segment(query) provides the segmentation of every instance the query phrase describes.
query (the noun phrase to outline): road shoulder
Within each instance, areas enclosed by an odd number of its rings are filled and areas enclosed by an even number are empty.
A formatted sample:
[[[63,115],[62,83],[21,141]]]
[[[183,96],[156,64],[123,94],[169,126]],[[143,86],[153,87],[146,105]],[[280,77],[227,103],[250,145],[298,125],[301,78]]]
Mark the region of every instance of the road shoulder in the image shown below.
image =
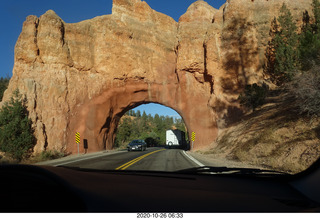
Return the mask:
[[[38,165],[46,165],[53,166],[64,165],[70,163],[88,159],[96,158],[97,157],[109,155],[114,154],[127,152],[125,150],[121,151],[113,150],[106,150],[104,151],[96,152],[84,154],[77,155],[71,155],[58,159],[45,161],[37,163],[35,164]]]
[[[226,158],[218,157],[213,154],[203,154],[199,152],[190,151],[186,151],[186,153],[198,161],[202,164],[206,166],[223,167],[229,167],[250,168],[260,168],[262,167],[251,165],[246,163],[230,160],[229,160]]]

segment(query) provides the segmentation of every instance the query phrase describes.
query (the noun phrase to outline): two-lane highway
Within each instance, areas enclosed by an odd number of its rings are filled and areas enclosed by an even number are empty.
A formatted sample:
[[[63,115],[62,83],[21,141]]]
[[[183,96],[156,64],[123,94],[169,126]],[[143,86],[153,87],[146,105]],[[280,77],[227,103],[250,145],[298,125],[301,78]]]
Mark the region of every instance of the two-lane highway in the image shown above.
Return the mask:
[[[125,152],[113,154],[108,154],[88,159],[81,160],[77,160],[70,162],[58,164],[64,166],[85,168],[103,170],[136,170],[159,171],[176,171],[180,170],[200,166],[191,160],[183,150],[175,149],[167,149],[160,147],[152,147],[154,148],[149,148],[145,151],[139,151]]]

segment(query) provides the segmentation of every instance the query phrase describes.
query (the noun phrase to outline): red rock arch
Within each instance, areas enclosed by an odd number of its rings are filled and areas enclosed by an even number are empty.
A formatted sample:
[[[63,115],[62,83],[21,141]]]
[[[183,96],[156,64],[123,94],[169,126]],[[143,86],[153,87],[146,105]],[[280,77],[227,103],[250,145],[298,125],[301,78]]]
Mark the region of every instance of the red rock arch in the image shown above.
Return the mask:
[[[95,151],[113,147],[114,131],[121,115],[127,109],[141,103],[155,102],[175,109],[183,118],[190,132],[196,132],[195,149],[208,146],[217,138],[218,129],[222,129],[235,119],[239,119],[239,105],[237,99],[243,88],[244,83],[264,82],[263,66],[265,62],[265,50],[269,40],[269,25],[277,14],[284,0],[264,2],[263,7],[255,2],[246,5],[241,1],[230,1],[218,10],[213,8],[204,1],[196,1],[180,19],[178,23],[168,16],[151,9],[144,0],[113,0],[112,14],[101,16],[78,23],[69,24],[64,22],[54,11],[50,10],[40,17],[32,16],[27,17],[15,47],[15,62],[12,77],[2,102],[8,101],[13,91],[17,88],[28,100],[29,116],[32,120],[37,140],[34,152],[41,152],[45,149],[75,151],[75,132],[80,131],[82,139],[87,138]],[[300,18],[303,11],[311,11],[311,0],[290,1],[290,7],[295,18]]]
[[[127,83],[123,86],[106,90],[96,97],[80,106],[76,110],[75,116],[71,119],[68,134],[67,151],[75,153],[77,149],[74,137],[74,132],[80,132],[82,139],[88,139],[90,151],[98,151],[106,149],[112,149],[115,138],[116,130],[121,117],[129,110],[146,103],[157,103],[171,108],[178,112],[184,120],[189,132],[196,131],[196,137],[195,148],[200,148],[209,145],[217,136],[217,128],[214,121],[210,121],[210,118],[213,118],[212,111],[209,107],[199,107],[203,104],[207,105],[207,98],[199,92],[196,92],[191,95],[185,95],[186,90],[182,88],[179,84],[169,84],[165,85],[153,84],[149,84],[137,81],[133,81]]]

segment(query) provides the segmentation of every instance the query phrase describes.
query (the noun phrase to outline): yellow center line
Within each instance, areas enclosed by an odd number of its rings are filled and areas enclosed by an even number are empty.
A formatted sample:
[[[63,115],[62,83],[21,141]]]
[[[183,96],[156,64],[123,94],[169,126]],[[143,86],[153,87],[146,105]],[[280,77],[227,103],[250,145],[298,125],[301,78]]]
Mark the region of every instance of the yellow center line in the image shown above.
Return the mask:
[[[141,160],[148,156],[158,152],[166,150],[167,149],[163,149],[155,151],[154,151],[147,154],[143,155],[128,162],[122,165],[115,169],[116,170],[124,170],[135,163],[136,163]]]

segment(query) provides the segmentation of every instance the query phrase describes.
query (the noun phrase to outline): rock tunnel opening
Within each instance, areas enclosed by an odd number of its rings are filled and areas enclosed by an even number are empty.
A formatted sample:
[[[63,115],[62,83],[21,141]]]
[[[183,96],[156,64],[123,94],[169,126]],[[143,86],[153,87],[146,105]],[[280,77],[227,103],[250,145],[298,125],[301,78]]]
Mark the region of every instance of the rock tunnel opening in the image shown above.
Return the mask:
[[[166,130],[173,129],[182,129],[188,139],[188,129],[182,116],[175,110],[162,104],[154,102],[141,102],[131,103],[127,106],[122,108],[118,113],[114,114],[112,108],[108,114],[114,116],[108,116],[103,126],[101,127],[100,132],[103,136],[103,149],[113,149],[121,146],[134,138],[143,139],[152,138],[156,140],[159,145],[165,145],[165,138]],[[154,108],[160,108],[167,111],[165,112],[161,112],[159,111],[153,115],[148,111],[142,110],[141,106],[151,106]],[[178,117],[175,120],[173,116]],[[112,141],[110,143],[110,136]]]
[[[122,116],[119,120],[118,125],[115,130],[115,138],[113,148],[125,149],[128,143],[133,140],[139,139],[143,140],[147,143],[148,147],[157,146],[165,146],[168,144],[166,136],[166,132],[169,130],[179,130],[180,133],[182,133],[178,140],[179,146],[183,147],[187,149],[188,134],[188,130],[186,125],[183,119],[179,113],[173,109],[157,103],[141,103],[136,106],[124,112]]]
[[[170,108],[176,111],[182,118],[186,128],[186,135],[189,140],[192,132],[196,132],[196,140],[193,149],[204,147],[210,144],[216,137],[217,130],[211,108],[207,104],[207,98],[201,94],[196,92],[186,92],[184,88],[175,83],[167,84],[151,84],[139,81],[133,81],[124,83],[112,89],[106,89],[93,98],[86,100],[84,104],[79,105],[72,117],[69,125],[68,140],[68,146],[67,150],[72,153],[77,153],[76,146],[74,139],[74,133],[79,132],[82,139],[87,139],[89,146],[88,152],[93,152],[105,150],[113,150],[116,138],[118,125],[125,113],[141,105],[153,103],[162,105]]]

